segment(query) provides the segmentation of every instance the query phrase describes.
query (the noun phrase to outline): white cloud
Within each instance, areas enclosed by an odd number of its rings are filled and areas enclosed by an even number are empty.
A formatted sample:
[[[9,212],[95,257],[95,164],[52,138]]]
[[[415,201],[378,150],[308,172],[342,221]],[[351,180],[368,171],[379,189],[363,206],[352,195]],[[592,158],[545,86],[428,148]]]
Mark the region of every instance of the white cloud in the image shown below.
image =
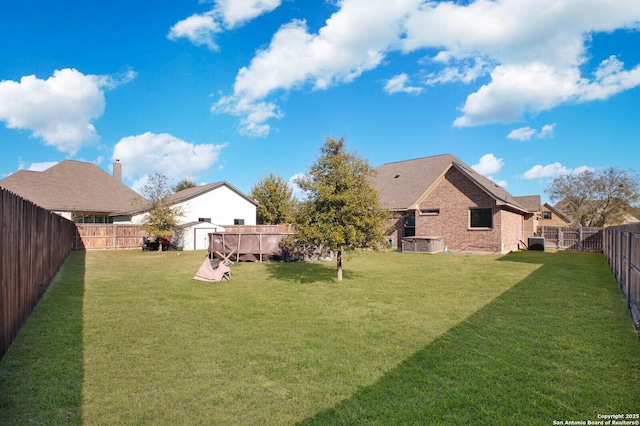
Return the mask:
[[[431,73],[427,79],[426,84],[431,86],[439,84],[452,83],[460,82],[466,84],[468,84],[489,73],[491,69],[490,64],[480,57],[472,58],[468,60],[452,61],[452,57],[442,52],[441,52],[434,58],[434,62],[439,62],[444,63],[453,62],[455,66],[448,66],[444,69],[438,72]]]
[[[260,50],[249,64],[238,72],[232,94],[225,97],[223,103],[245,105],[241,108],[228,108],[237,114],[249,104],[260,103],[272,105],[274,100],[265,99],[279,92],[311,87],[316,90],[350,82],[365,72],[381,65],[389,52],[438,51],[429,65],[443,68],[430,72],[424,69],[425,84],[470,83],[483,76],[489,81],[468,96],[454,125],[471,126],[499,122],[513,122],[528,114],[537,114],[567,102],[583,102],[607,97],[640,85],[640,66],[627,70],[614,56],[603,62],[593,76],[582,76],[581,67],[589,60],[586,43],[593,33],[636,28],[640,19],[640,2],[633,0],[604,1],[600,0],[544,0],[530,1],[514,0],[459,2],[437,2],[421,0],[341,0],[335,3],[338,9],[317,33],[310,34],[304,21],[292,21],[279,29],[266,49]],[[266,121],[282,115],[272,114],[243,120],[242,127],[259,127],[261,135],[269,131]],[[417,92],[418,87],[409,87],[396,75],[387,84],[386,90],[390,92],[407,89]],[[224,108],[214,108],[215,112],[225,112]],[[224,3],[230,7],[235,0]]]
[[[171,40],[176,40],[180,38],[185,38],[192,42],[195,46],[206,46],[212,50],[218,50],[218,46],[215,40],[215,35],[223,31],[219,24],[211,14],[195,14],[187,18],[176,23],[170,30],[168,37]]]
[[[211,167],[218,160],[221,150],[227,145],[195,144],[184,141],[169,134],[156,134],[148,132],[140,135],[122,138],[114,147],[112,159],[118,159],[123,165],[123,177],[140,182],[146,179],[145,176],[161,173],[172,179],[178,180],[185,179],[196,179],[198,175]]]
[[[420,94],[423,90],[423,88],[414,86],[408,86],[409,78],[406,73],[401,73],[388,80],[384,88],[385,92],[389,94],[401,93],[416,94]]]
[[[526,141],[531,139],[535,134],[536,130],[530,127],[523,127],[514,130],[509,133],[507,137],[509,139],[513,139],[522,141]]]
[[[579,93],[579,87],[576,83],[580,80],[578,68],[558,68],[539,62],[520,65],[502,65],[495,68],[491,74],[492,81],[482,87],[474,93],[468,96],[462,110],[464,115],[454,121],[454,126],[470,126],[498,122],[512,122],[517,120],[526,113],[538,113],[552,108],[570,99]]]
[[[582,86],[579,95],[579,100],[583,101],[600,100],[606,99],[620,92],[636,87],[640,84],[640,64],[629,71],[624,70],[624,64],[614,56],[610,56],[607,60],[602,61],[599,67],[594,74],[595,78],[594,81]]]
[[[304,173],[297,173],[290,177],[288,181],[288,185],[292,190],[292,194],[295,198],[299,200],[303,200],[305,196],[305,192],[298,186],[297,181],[297,180],[305,177],[307,175]]]
[[[269,119],[274,118],[281,118],[282,114],[274,103],[258,102],[248,102],[244,99],[236,100],[233,96],[221,98],[218,102],[211,107],[211,111],[215,113],[225,113],[236,116],[242,117],[240,121],[240,133],[252,137],[257,137],[266,136],[270,131],[270,126],[264,123]]]
[[[581,166],[575,169],[569,169],[557,162],[543,166],[541,165],[536,165],[524,173],[522,177],[526,180],[529,180],[543,178],[552,178],[569,174],[578,174],[586,170],[595,170],[587,166]]]
[[[515,129],[508,134],[506,138],[510,139],[523,141],[527,141],[537,134],[538,139],[552,138],[554,132],[556,123],[544,125],[538,132],[536,129],[527,126],[521,128]]]
[[[542,178],[553,177],[564,175],[571,172],[559,162],[555,162],[544,166],[540,165],[536,165],[534,166],[523,174],[523,178],[527,180]]]
[[[489,153],[482,156],[477,164],[473,165],[472,167],[474,170],[482,175],[487,176],[499,172],[502,168],[504,164],[504,159],[496,158],[493,153]]]
[[[251,104],[263,102],[264,98],[277,91],[296,89],[308,84],[315,90],[324,90],[337,84],[350,82],[366,71],[378,67],[392,44],[398,45],[402,31],[400,23],[407,11],[417,7],[421,0],[402,0],[391,2],[384,0],[342,0],[338,11],[331,16],[317,34],[309,34],[305,20],[295,20],[281,27],[273,37],[268,47],[259,51],[248,66],[241,69],[237,74],[232,95],[223,98],[222,103],[226,105],[237,104],[242,108],[229,108],[233,111],[244,108]],[[250,126],[264,127],[263,117],[248,118],[243,124],[243,128]],[[225,111],[215,104],[213,111]]]
[[[92,122],[103,114],[105,107],[104,91],[125,83],[135,78],[135,73],[131,71],[118,76],[85,75],[74,69],[55,70],[53,75],[44,81],[33,75],[25,76],[19,81],[0,81],[0,120],[5,122],[7,128],[31,131],[32,137],[40,138],[48,145],[53,146],[60,151],[75,155],[82,146],[96,141],[99,137]]]
[[[485,1],[479,0],[466,5],[444,2],[425,3],[418,12],[410,14],[407,23],[407,36],[404,41],[405,52],[426,48],[434,48],[442,50],[436,57],[442,62],[453,63],[479,57],[486,58],[496,66],[490,72],[491,81],[469,95],[462,109],[463,115],[454,122],[455,126],[469,126],[497,122],[512,122],[526,114],[547,110],[567,101],[603,98],[638,85],[638,67],[626,72],[614,64],[604,64],[591,82],[581,76],[579,67],[587,60],[585,42],[591,33],[635,27],[640,17],[640,3],[633,0],[622,0],[614,3],[595,0],[577,0],[558,2],[554,0],[522,1],[517,0]]]
[[[59,163],[55,161],[53,162],[39,162],[33,163],[24,169],[31,171],[44,171],[58,164]],[[21,170],[24,167],[20,167]]]
[[[540,131],[538,135],[539,140],[540,139],[544,139],[553,137],[556,125],[555,123],[551,123],[553,124],[548,124],[543,126]]]
[[[281,0],[216,0],[214,6],[210,11],[200,14],[195,14],[178,22],[171,27],[168,36],[169,40],[176,40],[184,37],[197,46],[206,46],[212,50],[218,50],[218,46],[215,40],[215,36],[227,29],[235,28],[265,13],[271,12],[281,4]]]
[[[283,0],[217,0],[215,10],[222,18],[229,28],[233,28],[240,25],[261,15],[272,11],[279,7]]]

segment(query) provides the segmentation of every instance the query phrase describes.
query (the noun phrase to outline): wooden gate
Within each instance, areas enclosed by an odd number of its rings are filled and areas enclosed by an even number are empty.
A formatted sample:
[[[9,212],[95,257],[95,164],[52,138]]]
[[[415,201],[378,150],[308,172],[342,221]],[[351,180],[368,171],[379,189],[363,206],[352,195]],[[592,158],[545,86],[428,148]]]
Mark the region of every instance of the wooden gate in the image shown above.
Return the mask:
[[[538,230],[539,235],[545,238],[545,245],[549,248],[553,248],[582,251],[591,252],[603,252],[603,228],[583,227],[568,227],[546,226],[540,226]]]

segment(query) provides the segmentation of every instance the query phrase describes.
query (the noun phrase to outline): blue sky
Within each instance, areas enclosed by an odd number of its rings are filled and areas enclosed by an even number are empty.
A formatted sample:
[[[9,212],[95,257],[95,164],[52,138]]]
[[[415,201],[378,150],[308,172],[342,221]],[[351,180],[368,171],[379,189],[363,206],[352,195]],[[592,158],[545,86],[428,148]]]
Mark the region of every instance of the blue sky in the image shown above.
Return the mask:
[[[42,170],[66,158],[94,162],[110,173],[114,158],[123,162],[124,181],[136,190],[150,173],[162,172],[176,182],[186,177],[200,184],[225,180],[248,194],[255,183],[271,172],[288,180],[305,171],[315,160],[326,137],[345,138],[347,146],[374,165],[450,152],[515,195],[539,194],[547,201],[544,189],[553,178],[562,174],[609,167],[640,171],[640,2],[636,0],[514,0],[439,2],[416,0],[215,0],[147,1],[115,0],[96,2],[25,0],[4,0],[0,8],[0,178],[23,169]]]

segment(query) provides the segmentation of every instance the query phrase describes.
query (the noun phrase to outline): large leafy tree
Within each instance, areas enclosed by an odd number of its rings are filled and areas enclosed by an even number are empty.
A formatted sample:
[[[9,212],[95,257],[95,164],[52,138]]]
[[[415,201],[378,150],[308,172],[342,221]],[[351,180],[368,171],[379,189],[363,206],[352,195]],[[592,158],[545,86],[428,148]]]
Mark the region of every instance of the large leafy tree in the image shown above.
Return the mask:
[[[271,173],[262,179],[251,188],[251,195],[259,204],[257,211],[257,221],[264,224],[278,224],[291,223],[293,211],[295,204],[295,200],[293,196],[293,191],[289,184],[280,177]]]
[[[598,227],[620,223],[625,213],[630,212],[640,198],[639,186],[637,178],[632,172],[620,170],[614,167],[603,170],[595,171],[587,170],[580,173],[561,176],[553,180],[546,189],[552,201],[559,201],[558,207],[570,216],[581,226]]]
[[[141,192],[150,203],[149,208],[142,224],[143,229],[153,236],[170,239],[174,230],[178,228],[178,222],[183,213],[180,207],[169,202],[167,197],[173,193],[172,189],[169,185],[168,177],[160,173],[156,173],[148,178],[147,183],[142,187]]]
[[[335,253],[337,260],[337,280],[342,281],[342,260],[343,252],[359,248],[379,248],[384,242],[383,231],[387,215],[385,211],[379,208],[377,191],[370,185],[370,178],[374,172],[367,160],[345,150],[344,139],[336,140],[329,138],[321,148],[321,155],[304,176],[295,181],[306,196],[296,211],[296,247],[303,247],[307,253]]]
[[[176,193],[188,188],[197,187],[196,183],[192,181],[185,178],[186,179],[183,179],[173,186],[172,190]]]

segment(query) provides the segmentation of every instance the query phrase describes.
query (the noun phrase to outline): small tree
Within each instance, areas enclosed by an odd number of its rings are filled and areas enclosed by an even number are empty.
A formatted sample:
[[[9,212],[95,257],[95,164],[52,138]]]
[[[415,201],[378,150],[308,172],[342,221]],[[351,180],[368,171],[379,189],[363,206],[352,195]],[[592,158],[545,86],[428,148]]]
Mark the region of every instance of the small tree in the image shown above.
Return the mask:
[[[151,235],[156,237],[170,239],[174,230],[178,228],[178,220],[183,213],[180,207],[169,203],[167,197],[173,193],[168,184],[168,178],[162,174],[157,173],[148,178],[147,183],[142,187],[141,192],[150,203],[149,209],[142,225],[142,228]]]
[[[370,178],[374,172],[366,160],[346,151],[343,138],[337,141],[329,138],[321,149],[321,155],[305,176],[295,181],[306,194],[306,198],[301,202],[296,214],[296,242],[298,247],[302,247],[308,252],[325,254],[329,252],[337,253],[337,280],[342,281],[342,252],[360,248],[379,248],[384,242],[383,229],[387,216],[386,212],[379,208],[377,191],[370,185]]]
[[[560,201],[561,209],[582,226],[599,227],[620,223],[624,214],[640,199],[638,180],[631,172],[620,170],[612,167],[608,169],[599,171],[592,171],[588,170],[576,175],[565,175],[554,179],[546,189],[552,201]]]
[[[257,213],[257,221],[264,224],[279,224],[290,223],[292,216],[295,203],[293,196],[293,191],[289,184],[280,177],[271,173],[254,185],[251,191],[251,196],[259,202]]]
[[[173,186],[172,190],[176,193],[185,189],[191,188],[197,186],[196,183],[187,179],[183,179]]]

